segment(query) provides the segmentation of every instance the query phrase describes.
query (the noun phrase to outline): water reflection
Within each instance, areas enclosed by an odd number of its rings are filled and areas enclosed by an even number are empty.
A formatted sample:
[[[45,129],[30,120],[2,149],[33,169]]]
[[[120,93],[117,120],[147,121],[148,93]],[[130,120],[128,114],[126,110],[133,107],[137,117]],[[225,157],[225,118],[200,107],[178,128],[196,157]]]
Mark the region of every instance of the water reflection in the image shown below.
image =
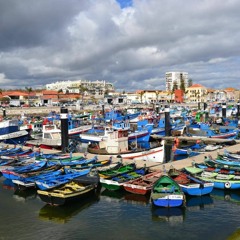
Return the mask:
[[[177,223],[182,222],[185,220],[185,211],[188,210],[202,210],[207,207],[213,207],[213,199],[210,195],[206,195],[204,196],[194,196],[196,197],[190,196],[186,196],[186,207],[166,208],[157,207],[153,205],[151,206],[152,214],[152,220],[155,221],[165,221],[173,223]]]
[[[4,179],[3,184],[2,182],[2,186],[4,189],[13,190],[13,192],[16,188],[14,184],[11,179]]]
[[[186,206],[188,210],[202,210],[207,207],[213,207],[213,198],[209,195],[204,195],[202,196],[186,196]]]
[[[103,200],[109,202],[118,202],[123,200],[126,193],[124,190],[111,191],[107,189],[105,189],[101,192],[100,196],[101,200]]]
[[[240,238],[240,228],[237,229],[237,230],[230,235],[227,239],[228,240],[239,240]]]
[[[87,198],[79,202],[75,202],[67,205],[59,206],[52,206],[47,204],[39,210],[39,219],[41,220],[48,221],[52,221],[60,224],[64,224],[68,222],[73,217],[77,215],[82,211],[88,209],[88,208],[99,200],[99,199],[96,195],[96,197]]]
[[[149,204],[150,195],[141,195],[129,193],[126,193],[124,196],[124,200],[127,202],[132,204],[147,205]]]
[[[227,201],[234,202],[232,203],[240,204],[240,191],[238,190],[233,191],[229,190],[215,189],[211,192],[211,196],[213,196],[213,198],[222,200]]]
[[[14,199],[16,199],[18,201],[24,201],[24,202],[38,198],[37,197],[37,191],[36,189],[32,189],[24,190],[25,191],[18,189],[16,189],[13,195]]]
[[[101,193],[101,197],[100,195],[101,200],[103,200],[109,202],[122,202],[120,201],[126,202],[130,204],[134,204],[145,205],[149,204],[149,200],[150,196],[148,195],[140,195],[127,192],[125,190],[111,191],[107,189],[104,189]]]
[[[151,206],[152,216],[152,220],[155,221],[164,221],[168,222],[175,223],[183,222],[185,218],[185,208],[181,207],[166,208],[158,207],[157,207],[153,205]]]

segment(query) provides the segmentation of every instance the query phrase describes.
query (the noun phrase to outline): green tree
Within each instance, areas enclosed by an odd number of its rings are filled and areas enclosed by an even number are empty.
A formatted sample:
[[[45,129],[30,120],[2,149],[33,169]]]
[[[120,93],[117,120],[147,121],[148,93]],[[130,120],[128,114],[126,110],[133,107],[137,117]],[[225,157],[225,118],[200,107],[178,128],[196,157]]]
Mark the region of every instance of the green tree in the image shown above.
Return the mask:
[[[181,74],[180,84],[180,88],[184,93],[185,91],[185,82]]]
[[[188,85],[189,87],[193,85],[193,80],[190,78],[188,82]]]
[[[174,81],[173,84],[171,94],[171,102],[172,100],[172,95],[176,92],[174,91],[178,89],[177,81]]]

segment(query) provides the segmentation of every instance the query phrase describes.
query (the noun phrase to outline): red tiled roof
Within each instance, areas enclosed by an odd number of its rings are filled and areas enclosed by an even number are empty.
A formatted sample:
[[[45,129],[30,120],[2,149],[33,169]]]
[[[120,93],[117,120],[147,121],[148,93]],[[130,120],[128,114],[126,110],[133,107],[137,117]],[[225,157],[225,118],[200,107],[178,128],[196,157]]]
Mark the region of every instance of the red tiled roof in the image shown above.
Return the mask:
[[[24,91],[3,91],[2,94],[3,96],[7,96],[5,95],[10,96],[28,96],[28,93]]]
[[[235,88],[229,87],[230,88],[225,88],[224,91],[235,91]]]
[[[43,90],[42,93],[44,95],[57,95],[58,93],[58,91],[50,90]],[[60,92],[59,94],[61,94]]]
[[[192,84],[194,85],[190,86],[190,88],[195,88],[199,87],[200,88],[205,87],[203,85],[199,84]]]

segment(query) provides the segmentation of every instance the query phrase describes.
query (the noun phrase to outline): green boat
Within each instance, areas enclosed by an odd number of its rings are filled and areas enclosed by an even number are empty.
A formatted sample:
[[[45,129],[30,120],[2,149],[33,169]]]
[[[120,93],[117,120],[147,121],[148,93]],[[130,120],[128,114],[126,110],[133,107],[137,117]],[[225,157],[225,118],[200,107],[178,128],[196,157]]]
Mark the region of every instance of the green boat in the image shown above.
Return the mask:
[[[119,190],[122,188],[124,183],[134,179],[136,179],[141,177],[147,173],[145,168],[140,168],[142,169],[136,169],[133,171],[116,176],[110,179],[100,178],[100,182],[103,188],[113,191]]]
[[[134,163],[129,164],[120,166],[118,169],[109,169],[101,171],[101,169],[99,172],[100,178],[107,179],[109,179],[125,173],[131,172],[135,170],[136,168],[136,164]]]
[[[185,196],[181,188],[177,182],[176,182],[171,178],[167,175],[162,175],[154,185],[151,192],[151,196],[150,197],[152,202],[155,206],[162,207],[179,207],[185,205]]]

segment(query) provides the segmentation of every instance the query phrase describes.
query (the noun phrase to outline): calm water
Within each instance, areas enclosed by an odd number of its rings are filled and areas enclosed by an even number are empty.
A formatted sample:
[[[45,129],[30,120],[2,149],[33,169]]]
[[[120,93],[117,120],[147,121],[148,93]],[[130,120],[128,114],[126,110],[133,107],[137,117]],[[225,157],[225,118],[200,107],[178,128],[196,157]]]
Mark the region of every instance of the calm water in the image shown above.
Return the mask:
[[[227,239],[236,232],[240,226],[240,192],[232,192],[215,191],[211,196],[192,198],[187,200],[187,207],[184,209],[171,209],[153,208],[148,198],[122,192],[111,192],[101,189],[100,196],[95,198],[88,199],[84,202],[78,203],[63,207],[52,207],[44,204],[38,197],[35,191],[19,192],[14,189],[12,185],[0,176],[0,240],[9,240],[14,239],[21,240],[36,239],[40,240],[51,239],[65,239],[69,240],[74,239],[132,239],[179,239],[190,240],[207,239],[215,240]],[[230,239],[240,239],[240,232],[237,238]]]

